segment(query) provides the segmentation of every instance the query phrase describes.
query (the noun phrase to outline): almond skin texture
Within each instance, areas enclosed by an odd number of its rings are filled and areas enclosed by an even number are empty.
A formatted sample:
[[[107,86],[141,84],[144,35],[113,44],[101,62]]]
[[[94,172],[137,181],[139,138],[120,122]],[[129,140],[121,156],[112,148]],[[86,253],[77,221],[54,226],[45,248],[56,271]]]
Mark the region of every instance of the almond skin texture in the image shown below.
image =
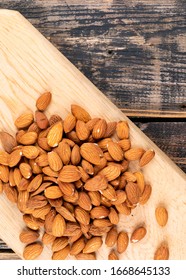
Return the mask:
[[[139,160],[141,158],[145,151],[143,150],[145,149],[139,148],[133,148],[129,149],[128,151],[126,151],[124,155],[127,160],[131,161],[135,160]]]
[[[118,235],[116,228],[112,228],[107,234],[105,241],[105,244],[109,247],[113,247],[117,241]]]
[[[13,148],[17,146],[17,142],[15,138],[13,136],[6,132],[2,131],[0,133],[0,137],[1,143],[3,147],[6,152],[11,153],[13,149]]]
[[[116,130],[117,135],[119,139],[125,139],[129,137],[129,127],[127,122],[125,121],[121,121],[117,123]]]
[[[144,188],[144,190],[140,197],[139,202],[141,205],[144,205],[149,199],[151,195],[152,189],[150,185],[148,184],[146,184]]]
[[[101,175],[96,175],[96,176],[86,181],[85,186],[84,184],[84,189],[86,189],[88,191],[98,191],[103,190],[107,188],[107,180],[104,175],[99,174]]]
[[[55,199],[59,198],[63,196],[63,194],[58,186],[50,186],[46,188],[44,192],[45,196],[50,199]]]
[[[122,148],[119,146],[120,145],[116,143],[111,141],[111,142],[108,143],[108,151],[113,159],[116,161],[121,161],[123,160],[123,156],[124,156]]]
[[[89,213],[82,208],[80,207],[76,207],[75,212],[75,217],[79,222],[80,223],[84,225],[88,225],[90,221],[90,217]]]
[[[36,102],[36,106],[38,110],[42,111],[46,110],[46,109],[50,103],[51,101],[52,96],[50,92],[46,92],[41,95],[39,97]]]
[[[52,251],[54,252],[59,251],[65,248],[68,244],[68,238],[66,237],[59,237],[55,238],[55,239],[52,244]]]
[[[20,137],[19,142],[20,143],[24,145],[30,145],[35,143],[37,139],[37,133],[35,132],[27,132],[25,133]]]
[[[64,233],[66,228],[66,224],[64,218],[59,214],[57,214],[54,219],[53,221],[52,228],[52,234],[57,237],[59,237],[63,236]]]
[[[169,258],[169,249],[167,245],[162,243],[157,249],[154,255],[154,260],[168,260]]]
[[[81,174],[77,167],[72,165],[67,165],[69,166],[64,166],[61,171],[59,175],[59,178],[58,179],[63,182],[69,183],[74,182],[80,179],[81,178]]]
[[[121,171],[120,167],[116,165],[110,165],[102,169],[99,173],[101,175],[105,176],[108,181],[111,181],[115,179],[120,176]]]
[[[29,229],[25,230],[23,230],[20,234],[19,238],[22,243],[26,243],[29,244],[35,242],[39,237],[39,233],[36,231]]]
[[[146,229],[144,227],[140,227],[136,229],[135,229],[132,234],[130,239],[131,243],[135,243],[141,241],[139,240],[143,239],[146,234]]]
[[[154,150],[150,149],[151,150],[146,151],[142,156],[139,163],[140,167],[142,167],[149,163],[153,158],[154,158],[155,154]]]
[[[35,159],[39,154],[39,149],[36,148],[38,147],[32,146],[25,146],[22,148],[22,152],[23,156],[24,156],[29,159]]]
[[[103,242],[101,237],[92,237],[92,238],[88,240],[83,250],[83,253],[92,253],[97,251],[101,246]]]
[[[107,124],[105,120],[104,119],[100,119],[95,125],[92,132],[92,135],[94,139],[99,139],[103,138],[106,132],[107,128]]]
[[[80,153],[83,158],[89,162],[93,164],[98,165],[101,163],[101,158],[103,155],[103,153],[101,149],[98,149],[98,145],[91,143],[85,143],[81,145],[80,149]]]
[[[64,120],[64,132],[67,133],[73,130],[76,124],[76,119],[72,114],[68,114]]]
[[[59,142],[62,140],[63,132],[63,126],[61,121],[56,123],[55,123],[51,128],[48,133],[47,136],[47,142],[50,147],[54,147],[58,146]]]
[[[28,127],[32,122],[33,122],[34,118],[33,114],[29,112],[30,113],[24,113],[17,118],[14,123],[17,128],[20,129]]]
[[[77,241],[73,243],[71,248],[70,253],[72,255],[76,255],[80,253],[84,248],[85,246],[85,242],[84,237],[81,237],[81,238],[77,240]]]
[[[63,165],[61,159],[57,153],[53,151],[52,151],[48,153],[48,162],[51,169],[55,171],[59,171],[62,167]]]
[[[133,204],[137,204],[139,202],[140,196],[140,192],[139,188],[137,184],[132,182],[128,182],[125,188],[126,194],[129,201]]]
[[[163,227],[167,224],[168,218],[168,213],[166,209],[166,208],[160,206],[156,208],[155,211],[156,220],[158,224],[162,227]]]
[[[39,111],[36,111],[35,114],[35,119],[37,124],[40,129],[46,129],[48,127],[49,123],[48,119],[44,113]]]
[[[90,133],[90,132],[87,127],[85,122],[81,121],[82,120],[77,120],[76,125],[76,132],[79,139],[83,141],[87,139],[89,137]]]
[[[43,250],[43,246],[39,243],[34,243],[27,245],[24,250],[23,252],[23,256],[25,260],[33,260],[37,258],[42,252]]]
[[[76,119],[80,120],[86,123],[87,122],[91,119],[90,115],[89,114],[86,110],[81,107],[82,106],[72,104],[71,106],[71,110],[72,114],[76,117]]]
[[[117,242],[117,250],[119,254],[123,253],[127,249],[129,241],[129,238],[127,233],[122,231],[122,233],[121,231],[118,235]]]

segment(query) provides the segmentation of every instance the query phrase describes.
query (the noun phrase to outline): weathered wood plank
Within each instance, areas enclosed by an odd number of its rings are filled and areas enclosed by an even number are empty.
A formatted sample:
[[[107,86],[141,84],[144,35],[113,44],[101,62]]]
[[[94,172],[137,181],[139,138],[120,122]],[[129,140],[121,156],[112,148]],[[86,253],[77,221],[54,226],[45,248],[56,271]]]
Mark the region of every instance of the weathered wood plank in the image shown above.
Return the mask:
[[[1,3],[0,7],[18,10],[26,17],[61,51],[99,88],[120,108],[129,116],[178,117],[186,117],[185,105],[186,99],[186,32],[186,2],[169,0],[165,1],[140,0],[124,1],[120,0],[116,3],[112,1],[93,1],[73,0],[64,1],[54,0],[43,0],[19,1],[7,0]]]

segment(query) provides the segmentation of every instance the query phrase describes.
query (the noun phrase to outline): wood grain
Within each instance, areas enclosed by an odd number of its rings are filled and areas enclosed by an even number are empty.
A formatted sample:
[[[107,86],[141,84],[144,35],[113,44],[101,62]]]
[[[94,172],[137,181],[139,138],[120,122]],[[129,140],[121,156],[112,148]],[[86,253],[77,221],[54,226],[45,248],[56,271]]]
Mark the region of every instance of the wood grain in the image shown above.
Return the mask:
[[[101,1],[69,0],[65,1],[53,0],[38,0],[24,1],[6,0],[1,3],[0,7],[18,10],[43,34],[74,64],[116,105],[128,116],[149,117],[186,118],[186,71],[186,34],[186,2],[178,0],[157,1],[149,0],[133,0]]]
[[[130,235],[134,228],[140,224],[145,222],[148,234],[145,239],[137,244],[130,245],[126,253],[121,255],[121,259],[152,259],[155,249],[162,240],[166,239],[169,244],[170,250],[170,259],[184,259],[186,256],[186,245],[183,241],[186,237],[186,225],[185,221],[186,213],[186,203],[184,199],[186,196],[186,184],[184,173],[138,128],[109,100],[62,55],[35,29],[18,13],[2,10],[0,14],[0,85],[1,89],[0,98],[1,111],[0,114],[0,127],[11,132],[15,131],[13,121],[20,113],[29,108],[34,109],[36,99],[43,91],[50,90],[53,95],[53,102],[49,109],[48,114],[53,112],[60,113],[64,118],[71,103],[79,103],[89,111],[92,116],[101,116],[109,120],[116,120],[124,119],[128,120],[130,127],[132,144],[141,146],[146,149],[151,148],[155,150],[156,156],[153,161],[146,167],[143,170],[146,180],[152,184],[153,190],[151,198],[145,206],[136,208],[132,215],[121,219],[119,226],[119,230],[126,228]],[[8,202],[3,194],[0,198],[0,211],[1,215],[0,224],[0,237],[22,258],[23,244],[18,240],[19,233],[23,226],[23,223],[21,215],[14,205]],[[164,203],[168,210],[170,216],[170,220],[165,229],[158,228],[154,216],[154,209],[160,203]],[[98,251],[98,259],[107,259],[108,249],[105,245]],[[51,251],[46,246],[40,258],[47,259],[51,257]],[[131,170],[138,170],[140,167],[136,164],[131,164]]]

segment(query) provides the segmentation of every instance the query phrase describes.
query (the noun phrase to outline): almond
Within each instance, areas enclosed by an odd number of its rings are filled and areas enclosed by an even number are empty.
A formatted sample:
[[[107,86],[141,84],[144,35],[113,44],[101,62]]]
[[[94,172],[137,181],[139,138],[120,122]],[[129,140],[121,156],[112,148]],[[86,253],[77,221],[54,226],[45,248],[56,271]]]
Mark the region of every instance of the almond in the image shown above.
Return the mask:
[[[78,201],[78,205],[82,208],[87,211],[90,211],[92,208],[91,200],[89,196],[86,192],[83,191],[79,193]]]
[[[48,153],[48,162],[51,169],[55,171],[59,171],[62,167],[63,164],[62,163],[61,159],[57,153],[53,151],[52,151]]]
[[[118,145],[124,150],[122,151],[126,151],[130,149],[131,147],[131,141],[128,139],[123,139],[119,141],[118,140]]]
[[[125,121],[119,121],[117,124],[116,128],[116,132],[119,139],[124,139],[129,137],[129,127],[127,122]]]
[[[39,208],[40,208],[44,206],[47,204],[47,200],[45,196],[41,195],[37,195],[33,197],[30,197],[27,203],[27,207],[32,209]]]
[[[58,114],[54,114],[50,116],[52,117],[49,118],[49,125],[52,126],[56,123],[63,120],[62,119]]]
[[[65,142],[60,142],[58,148],[57,147],[56,151],[60,157],[64,165],[65,165],[69,164],[71,157],[71,150],[69,144]]]
[[[103,196],[112,201],[116,200],[117,199],[116,192],[114,188],[114,187],[109,184],[108,184],[107,188],[104,190],[102,190],[100,191]]]
[[[108,144],[108,151],[113,159],[116,161],[122,161],[124,156],[122,148],[117,143],[110,141]]]
[[[154,255],[154,260],[168,260],[169,258],[169,249],[167,245],[168,244],[162,243],[157,249]]]
[[[109,219],[112,224],[117,225],[119,222],[119,216],[116,210],[112,207],[110,209],[109,216],[108,214]]]
[[[59,175],[59,172],[55,171],[53,171],[49,166],[45,166],[47,167],[42,168],[42,172],[46,175],[50,177],[56,177],[56,179]]]
[[[29,179],[32,175],[32,170],[29,164],[23,162],[23,164],[22,162],[19,166],[20,171],[22,175],[25,179]]]
[[[49,162],[48,161],[48,155],[45,153],[44,153],[40,155],[36,158],[35,162],[38,166],[43,167],[48,166]]]
[[[42,252],[43,250],[43,246],[39,243],[34,243],[27,245],[24,250],[23,252],[23,256],[25,260],[33,260],[37,258]]]
[[[89,162],[93,164],[98,165],[101,163],[101,157],[103,156],[103,152],[102,151],[97,144],[93,143],[85,143],[81,145],[80,149],[80,153],[83,158]]]
[[[137,160],[139,160],[141,158],[145,151],[143,150],[145,149],[139,148],[132,148],[130,149],[124,153],[125,158],[130,161]]]
[[[125,188],[126,194],[129,201],[133,204],[137,204],[139,202],[140,194],[140,190],[137,184],[132,182],[128,182]]]
[[[20,211],[24,213],[26,213],[26,212],[28,209],[27,205],[29,198],[30,197],[28,192],[26,191],[28,190],[22,190],[21,192],[21,189],[18,193],[17,202],[17,206]]]
[[[47,135],[47,140],[48,144],[50,147],[54,147],[58,146],[58,145],[62,139],[63,133],[63,126],[61,121],[60,121],[56,123],[50,128],[50,129]]]
[[[46,109],[50,103],[51,101],[52,96],[50,92],[46,92],[42,94],[41,94],[37,100],[36,102],[36,106],[38,110],[42,111],[46,110]]]
[[[0,164],[8,166],[9,164],[9,154],[5,151],[0,151]]]
[[[135,229],[132,234],[130,240],[133,244],[134,243],[138,242],[142,239],[143,239],[146,234],[146,229],[144,227],[140,227],[136,229]]]
[[[85,123],[89,121],[91,118],[89,114],[86,110],[81,107],[82,106],[72,104],[71,107],[71,111],[72,113],[76,118],[78,120],[84,121]]]
[[[45,137],[39,137],[37,141],[38,144],[40,148],[44,149],[46,151],[51,151],[51,148],[48,144],[47,138]]]
[[[56,211],[63,216],[63,218],[67,220],[72,222],[76,222],[76,220],[74,216],[74,214],[72,214],[69,210],[62,206],[58,207],[56,207]]]
[[[108,122],[107,124],[107,128],[105,134],[104,133],[104,138],[106,138],[110,137],[115,133],[117,122]]]
[[[89,131],[92,131],[95,125],[100,119],[101,118],[92,118],[94,119],[90,119],[86,124],[87,127]]]
[[[10,155],[9,154],[8,163],[9,167],[13,167],[17,165],[21,159],[22,155],[22,151],[21,149],[17,149],[17,150],[12,151]]]
[[[59,175],[59,178],[58,178],[60,181],[69,183],[74,182],[80,179],[81,178],[81,174],[77,167],[72,165],[67,165],[69,166],[64,166],[61,171]]]
[[[55,199],[59,198],[63,196],[63,194],[58,186],[50,186],[46,188],[44,192],[44,194],[47,198],[51,199]]]
[[[44,206],[40,208],[36,209],[34,209],[32,213],[33,217],[38,218],[45,220],[45,216],[50,212],[51,208],[50,204],[49,203]]]
[[[89,175],[93,175],[94,173],[94,168],[92,164],[85,160],[82,160],[81,164],[85,172],[89,174]]]
[[[76,259],[79,260],[96,260],[96,257],[94,253],[78,253],[80,254],[76,255]]]
[[[108,146],[109,142],[112,142],[112,139],[110,138],[105,138],[101,140],[98,142],[99,147],[105,152],[108,151]]]
[[[119,205],[126,201],[127,195],[126,197],[126,192],[122,190],[116,190],[116,199],[112,201],[112,204],[115,205]]]
[[[10,134],[6,132],[2,131],[0,133],[0,137],[1,143],[3,147],[6,152],[11,153],[13,149],[13,148],[17,146],[17,142],[15,138]]]
[[[39,225],[37,221],[37,219],[32,216],[28,214],[24,214],[23,217],[23,219],[28,228],[35,230],[38,230],[39,229]]]
[[[82,208],[78,206],[75,208],[75,217],[79,222],[80,223],[84,225],[88,225],[90,221],[90,217],[89,213]]]
[[[126,232],[122,231],[118,234],[117,243],[117,250],[119,254],[120,254],[126,251],[127,247],[128,247],[129,239],[128,234]]]
[[[39,237],[39,233],[36,231],[30,229],[26,229],[24,230],[20,233],[19,238],[22,243],[26,243],[29,244],[35,242]]]
[[[7,183],[9,179],[9,168],[7,166],[1,165],[0,166],[0,180],[1,180],[5,183]]]
[[[24,156],[29,159],[35,159],[39,154],[39,149],[36,148],[38,147],[32,146],[25,146],[22,148],[22,152],[23,156]]]
[[[30,145],[35,143],[37,139],[37,137],[38,137],[36,132],[27,132],[25,133],[20,137],[19,142],[20,143],[24,145]]]
[[[55,252],[59,251],[65,248],[68,244],[68,238],[66,237],[59,237],[55,238],[55,239],[52,244],[52,251]]]
[[[88,191],[94,191],[103,190],[107,188],[107,181],[106,177],[100,174],[101,175],[96,175],[96,176],[92,178],[87,180],[84,186],[84,190],[85,189]]]
[[[38,189],[40,186],[42,182],[42,176],[43,175],[39,174],[38,175],[34,177],[28,186],[27,190],[28,192],[32,192]]]
[[[155,154],[154,150],[150,149],[151,150],[147,150],[142,156],[139,163],[140,167],[142,167],[149,163],[153,158],[154,158]]]
[[[93,223],[94,226],[103,228],[104,227],[108,227],[112,226],[112,225],[108,219],[95,219],[94,218]]]
[[[57,237],[59,237],[63,236],[64,233],[66,228],[66,224],[64,218],[59,214],[57,214],[54,219],[52,225],[52,234]]]
[[[39,111],[36,111],[35,114],[35,118],[37,125],[40,129],[45,129],[49,126],[49,122],[48,119],[44,113]]]
[[[46,245],[52,244],[56,237],[55,237],[52,235],[45,232],[42,237],[42,242],[45,246]]]
[[[81,121],[82,120],[77,120],[76,125],[76,132],[79,139],[83,141],[87,139],[88,139],[88,138],[90,134],[90,132],[87,127],[85,122]]]
[[[118,178],[121,172],[121,169],[119,165],[110,165],[102,169],[99,173],[101,175],[105,176],[108,181],[111,181],[117,178],[117,176]]]
[[[67,133],[73,130],[76,124],[76,119],[72,114],[68,114],[64,120],[64,132]]]
[[[99,206],[101,202],[101,196],[99,192],[97,191],[89,191],[88,194],[91,200],[92,205],[97,206]]]
[[[106,236],[105,243],[108,247],[113,247],[117,241],[118,235],[116,228],[112,228],[107,234]]]
[[[7,197],[12,203],[16,203],[17,201],[17,195],[18,197],[17,190],[15,188],[11,188],[8,183],[7,183],[3,185],[3,190]]]
[[[74,145],[73,149],[72,147],[71,158],[71,162],[73,165],[77,165],[79,164],[81,160],[80,149],[78,145]]]
[[[139,199],[139,203],[142,205],[144,205],[149,199],[151,195],[152,189],[150,185],[148,184],[146,184],[144,188],[144,190],[142,194]]]
[[[74,194],[75,188],[73,183],[67,183],[58,181],[58,184],[60,189],[64,195],[71,196]]]
[[[159,225],[163,227],[167,224],[168,218],[168,213],[165,207],[160,206],[156,208],[155,211],[156,220]]]
[[[115,206],[115,207],[119,213],[127,215],[130,215],[131,213],[131,208],[128,207],[125,202],[124,203],[116,205]]]
[[[108,256],[108,260],[119,260],[119,259],[115,251],[116,250],[112,250],[109,254]]]
[[[85,242],[84,237],[79,238],[76,242],[75,242],[72,244],[70,252],[71,255],[76,255],[80,253],[84,248],[85,246]]]
[[[36,122],[33,122],[29,127],[27,131],[30,132],[36,132],[38,135],[40,132],[41,131]]]
[[[58,251],[53,253],[52,258],[54,260],[65,260],[68,255],[70,251],[70,247],[68,244],[66,247]]]
[[[94,219],[101,219],[107,217],[109,215],[109,211],[108,208],[107,208],[104,206],[96,206],[98,207],[94,207],[90,212],[91,218]]]
[[[26,112],[28,113],[24,113],[19,116],[15,121],[14,123],[17,128],[20,129],[28,127],[32,122],[33,122],[34,118],[33,114],[30,112]]]
[[[92,238],[88,240],[83,250],[83,253],[92,253],[97,251],[101,246],[103,242],[101,237],[92,237]]]
[[[97,121],[93,129],[92,134],[93,138],[95,139],[99,139],[103,138],[106,132],[107,128],[107,124],[105,120],[103,119],[99,119],[101,120]]]
[[[140,190],[141,195],[142,194],[144,190],[145,186],[144,176],[142,172],[138,171],[139,172],[135,172],[134,175],[136,178],[137,184]]]
[[[55,209],[51,209],[47,215],[46,214],[44,226],[45,230],[48,234],[52,234],[52,228],[54,219],[56,215],[56,211]]]

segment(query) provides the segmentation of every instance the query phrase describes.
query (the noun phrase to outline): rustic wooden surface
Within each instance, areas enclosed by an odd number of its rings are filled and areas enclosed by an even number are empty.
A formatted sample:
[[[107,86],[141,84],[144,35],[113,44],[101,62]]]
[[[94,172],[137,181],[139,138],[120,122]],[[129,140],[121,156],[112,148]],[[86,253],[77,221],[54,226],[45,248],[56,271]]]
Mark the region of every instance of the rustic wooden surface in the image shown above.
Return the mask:
[[[0,8],[18,10],[78,68],[115,104],[124,112],[180,167],[186,172],[186,127],[185,123],[186,113],[186,23],[186,2],[182,0],[131,0],[126,1],[120,0],[114,1],[110,0],[100,1],[70,0],[66,1],[54,0],[32,0],[28,1],[14,0],[3,0],[0,4]],[[1,241],[0,246],[0,259],[16,258],[15,254]]]

